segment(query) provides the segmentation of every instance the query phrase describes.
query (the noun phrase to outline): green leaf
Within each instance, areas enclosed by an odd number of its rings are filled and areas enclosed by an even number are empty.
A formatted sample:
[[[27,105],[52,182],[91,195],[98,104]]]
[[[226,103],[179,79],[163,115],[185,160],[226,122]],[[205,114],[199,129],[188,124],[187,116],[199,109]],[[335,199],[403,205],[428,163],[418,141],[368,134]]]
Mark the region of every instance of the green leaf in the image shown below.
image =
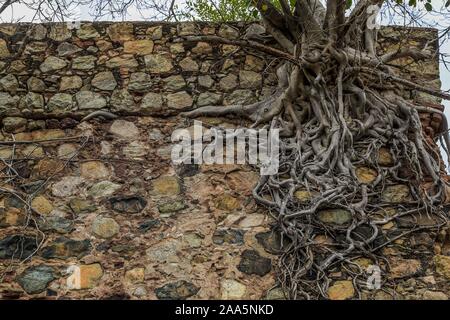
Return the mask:
[[[450,5],[450,0],[448,0],[445,5],[445,7],[449,7]]]
[[[408,2],[409,6],[414,6],[414,8],[417,4],[416,0],[409,0],[409,4]]]
[[[432,11],[433,9],[432,5],[429,3],[425,3],[425,7],[427,11]]]
[[[352,0],[346,0],[346,9],[349,9],[350,8],[352,4]]]

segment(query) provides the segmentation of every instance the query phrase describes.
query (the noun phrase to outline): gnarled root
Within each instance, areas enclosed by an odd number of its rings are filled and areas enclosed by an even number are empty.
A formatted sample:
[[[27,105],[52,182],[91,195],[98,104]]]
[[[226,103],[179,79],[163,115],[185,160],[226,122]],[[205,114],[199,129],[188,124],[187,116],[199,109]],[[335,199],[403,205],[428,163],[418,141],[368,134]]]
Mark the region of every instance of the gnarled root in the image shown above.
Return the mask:
[[[289,74],[288,81],[284,80],[274,96],[248,106],[210,106],[197,109],[185,114],[189,117],[234,115],[247,118],[258,124],[269,123],[278,128],[290,128],[290,135],[280,139],[279,173],[262,177],[253,192],[255,201],[277,213],[274,228],[280,235],[279,281],[292,298],[311,298],[326,297],[329,281],[328,272],[341,266],[355,268],[354,258],[365,256],[377,263],[379,250],[399,237],[398,232],[391,235],[381,233],[381,225],[404,216],[430,215],[437,223],[425,227],[429,229],[438,228],[449,220],[442,208],[445,184],[440,175],[441,159],[425,142],[418,112],[437,112],[444,116],[439,110],[411,104],[389,90],[383,90],[377,85],[379,73],[351,67],[346,50],[328,49],[331,54],[324,54],[319,60],[319,68],[301,68],[296,64],[284,68]],[[389,195],[396,187],[404,193],[401,198]],[[389,78],[398,86],[398,79],[385,77],[384,85],[388,88]],[[355,277],[365,272],[358,265]],[[424,226],[417,226],[413,229],[422,230]],[[335,215],[340,218],[330,219]]]

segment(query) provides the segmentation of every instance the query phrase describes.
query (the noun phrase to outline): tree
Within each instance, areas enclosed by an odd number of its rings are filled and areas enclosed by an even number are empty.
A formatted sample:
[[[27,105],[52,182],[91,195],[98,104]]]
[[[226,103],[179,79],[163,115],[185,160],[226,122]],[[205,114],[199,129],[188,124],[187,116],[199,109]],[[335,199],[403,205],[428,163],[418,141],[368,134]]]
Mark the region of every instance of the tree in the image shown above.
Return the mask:
[[[186,14],[186,18],[190,20],[211,21],[217,22],[238,21],[251,21],[257,19],[259,15],[257,10],[251,6],[251,0],[221,0],[217,1],[205,0],[188,0],[186,3],[187,9],[190,11]]]
[[[401,6],[414,21],[415,6],[424,6],[426,12],[434,10],[430,0],[418,4],[413,0],[406,4],[381,0],[360,0],[356,2],[340,0],[327,0],[325,6],[318,0],[278,0],[276,5],[271,0],[252,0],[252,4],[258,11],[266,31],[278,42],[278,46],[269,46],[251,39],[230,40],[214,36],[186,36],[181,41],[197,42],[202,41],[232,44],[261,51],[280,58],[283,62],[277,70],[278,88],[272,96],[250,105],[206,106],[184,113],[185,117],[214,116],[231,116],[248,119],[254,122],[253,126],[265,126],[281,129],[280,174],[261,177],[253,192],[255,200],[275,213],[276,229],[281,236],[283,245],[278,268],[280,282],[292,298],[325,296],[330,281],[326,272],[338,264],[354,264],[350,259],[360,256],[367,256],[377,260],[379,250],[392,241],[380,237],[380,225],[402,216],[427,213],[436,217],[440,223],[426,227],[435,230],[448,221],[448,216],[443,207],[447,185],[441,173],[442,161],[435,149],[424,137],[418,112],[436,113],[442,120],[442,129],[438,136],[443,138],[445,151],[450,150],[447,122],[442,111],[430,107],[413,104],[402,98],[402,90],[408,88],[450,100],[449,94],[413,82],[398,76],[392,62],[407,57],[417,60],[431,59],[434,53],[426,46],[420,50],[407,47],[379,56],[375,49],[376,29],[372,20],[381,6]],[[408,182],[413,201],[393,205],[379,196],[387,186],[401,184]],[[324,225],[317,218],[319,210],[342,209],[351,214],[351,224],[343,226]],[[359,181],[356,168],[361,165],[372,167],[377,173],[376,180],[369,182]],[[324,233],[335,242],[334,250],[324,251],[315,244],[315,238]],[[198,10],[200,18],[209,15],[212,21],[221,19],[210,5]],[[394,160],[394,166],[385,166],[378,160],[381,151],[388,153]],[[294,195],[297,191],[306,192],[312,198],[300,203]],[[394,215],[385,214],[388,207],[399,209]],[[176,19],[176,14],[166,13],[167,19]],[[174,2],[170,2],[168,9],[173,11]],[[206,3],[201,0],[197,9]],[[441,36],[448,34],[448,28]]]

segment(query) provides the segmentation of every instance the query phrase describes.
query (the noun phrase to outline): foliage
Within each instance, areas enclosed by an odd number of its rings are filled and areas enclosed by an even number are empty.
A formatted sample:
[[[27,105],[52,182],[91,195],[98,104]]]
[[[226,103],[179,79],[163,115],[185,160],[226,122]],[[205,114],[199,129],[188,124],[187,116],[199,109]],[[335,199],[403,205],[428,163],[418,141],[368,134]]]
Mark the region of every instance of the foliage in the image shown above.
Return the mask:
[[[197,20],[218,22],[231,21],[250,21],[258,19],[259,17],[258,11],[251,5],[250,0],[186,0],[186,6],[188,10],[184,17],[190,20]]]

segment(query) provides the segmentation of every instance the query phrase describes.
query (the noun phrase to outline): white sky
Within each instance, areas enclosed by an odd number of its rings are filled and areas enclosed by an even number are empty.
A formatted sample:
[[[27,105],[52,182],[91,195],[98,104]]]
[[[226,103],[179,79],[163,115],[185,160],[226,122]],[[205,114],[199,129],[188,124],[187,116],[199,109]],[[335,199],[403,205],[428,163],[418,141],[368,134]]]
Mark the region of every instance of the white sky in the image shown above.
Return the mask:
[[[19,19],[24,22],[32,20],[35,12],[23,5],[15,5],[14,7],[3,12],[0,18],[1,22],[8,22]],[[74,19],[85,21],[93,20],[89,6],[90,5],[81,5],[73,11],[75,14]],[[131,8],[128,12],[128,15],[122,19],[122,18],[111,19],[111,17],[104,17],[99,20],[122,20],[137,21],[144,20],[141,14],[135,9]],[[450,70],[449,72],[441,62],[440,68],[440,72],[442,84],[442,90],[450,90]],[[441,46],[440,51],[442,53],[450,54],[450,41],[448,41]],[[450,122],[450,101],[442,101],[446,108],[445,113]],[[443,0],[432,0],[433,7],[440,7]],[[437,21],[438,16],[428,18],[433,22]],[[444,21],[445,25],[450,23]],[[182,0],[177,2],[182,4]]]

